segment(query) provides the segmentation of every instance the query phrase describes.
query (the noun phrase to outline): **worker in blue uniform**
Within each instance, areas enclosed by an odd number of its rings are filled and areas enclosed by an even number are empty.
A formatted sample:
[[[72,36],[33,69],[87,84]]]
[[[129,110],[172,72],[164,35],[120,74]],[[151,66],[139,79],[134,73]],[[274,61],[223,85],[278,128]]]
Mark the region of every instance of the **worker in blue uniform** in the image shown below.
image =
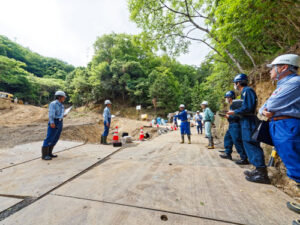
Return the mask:
[[[108,136],[111,123],[111,114],[110,109],[112,104],[110,100],[105,100],[104,105],[105,103],[105,107],[106,106],[103,112],[104,127],[104,131],[101,137],[101,139],[100,143],[106,145],[108,145],[107,138]]]
[[[185,105],[182,104],[178,107],[180,108],[180,112],[179,114],[174,116],[176,118],[180,119],[181,121],[180,127],[181,135],[181,139],[182,139],[180,143],[184,143],[184,135],[186,134],[188,138],[188,144],[191,144],[191,136],[190,127],[188,122],[188,118],[187,111],[185,109]]]
[[[226,117],[229,123],[229,126],[227,131],[224,137],[224,142],[225,154],[221,154],[220,157],[226,159],[232,160],[232,156],[231,155],[233,151],[232,152],[233,143],[235,146],[237,151],[240,156],[241,159],[235,162],[236,164],[245,165],[249,164],[247,157],[247,155],[244,148],[241,135],[241,129],[240,122],[239,124],[240,119],[238,116],[234,115],[230,115],[230,116],[226,115]],[[232,104],[235,98],[235,92],[233,91],[229,91],[225,93],[226,102],[231,105],[230,106],[230,110],[233,110]]]
[[[227,114],[228,116],[233,115],[237,115],[241,117],[240,122],[242,134],[242,139],[244,148],[247,154],[247,156],[251,164],[253,164],[256,168],[251,171],[244,171],[246,180],[253,182],[262,183],[270,183],[267,169],[265,163],[264,153],[261,147],[259,142],[255,141],[251,138],[256,126],[257,119],[256,114],[257,100],[257,96],[254,90],[248,86],[248,79],[247,75],[243,74],[237,74],[234,79],[234,85],[235,89],[241,91],[241,98],[243,102],[241,107],[237,109],[228,111]]]
[[[63,104],[62,103],[64,102],[66,98],[66,94],[62,91],[57,91],[55,94],[55,100],[49,104],[49,119],[47,132],[47,136],[43,143],[42,150],[42,159],[45,160],[50,160],[55,157],[57,157],[58,156],[52,154],[54,146],[55,146],[59,139],[62,131],[63,126],[64,108]]]
[[[202,119],[203,119],[200,113],[200,111],[197,111],[195,117],[194,117],[197,127],[197,133],[200,134],[200,130],[202,135]]]
[[[287,176],[297,182],[300,187],[300,77],[297,73],[297,71],[300,66],[300,57],[295,54],[286,54],[278,57],[270,64],[268,65],[271,69],[270,74],[271,79],[277,81],[277,87],[270,97],[259,110],[260,113],[270,119],[269,129],[271,137],[278,154],[287,168]],[[300,205],[296,205],[291,203],[288,203],[289,208],[295,207],[300,213]]]

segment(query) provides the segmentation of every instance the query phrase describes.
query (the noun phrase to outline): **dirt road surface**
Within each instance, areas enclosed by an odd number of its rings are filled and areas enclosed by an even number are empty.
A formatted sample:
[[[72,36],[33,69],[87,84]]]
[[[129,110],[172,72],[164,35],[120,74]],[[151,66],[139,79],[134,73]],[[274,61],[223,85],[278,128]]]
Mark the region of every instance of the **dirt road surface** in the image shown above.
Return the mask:
[[[48,109],[29,105],[14,105],[12,109],[0,110],[0,148],[12,147],[16,145],[43,140],[46,136],[48,117]],[[94,112],[83,107],[81,108],[72,110],[70,114],[64,120],[64,128],[62,133],[61,140],[65,140],[80,141],[92,143],[99,143],[101,135],[103,131],[103,121],[102,114]],[[138,139],[140,126],[149,125],[148,122],[139,121],[120,117],[116,117],[112,119],[111,132],[112,133],[115,127],[119,126],[119,133],[126,132],[136,139]],[[145,128],[144,132],[148,132],[154,136],[156,133],[156,129]]]
[[[0,201],[6,204],[0,209],[7,208],[0,215],[0,225],[13,225],[17,224],[28,225],[85,225],[157,225],[161,224],[180,225],[218,225],[223,224],[276,225],[291,224],[293,219],[298,219],[298,215],[287,209],[286,202],[294,200],[272,185],[266,185],[247,182],[244,178],[243,173],[244,169],[238,166],[234,162],[220,158],[218,149],[208,151],[205,147],[207,141],[202,135],[192,135],[192,145],[178,143],[180,136],[178,131],[173,131],[137,145],[119,149],[107,146],[88,144],[76,146],[58,153],[58,158],[48,162],[36,159],[4,169],[0,172]]]

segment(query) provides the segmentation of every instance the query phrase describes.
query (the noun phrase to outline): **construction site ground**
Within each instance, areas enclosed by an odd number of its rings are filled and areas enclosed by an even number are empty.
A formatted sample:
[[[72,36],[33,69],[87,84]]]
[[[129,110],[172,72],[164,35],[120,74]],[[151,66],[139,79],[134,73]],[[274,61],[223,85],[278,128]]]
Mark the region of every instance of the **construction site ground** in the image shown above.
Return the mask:
[[[204,146],[207,142],[203,135],[192,135],[192,144],[179,144],[180,135],[178,131],[172,131],[153,139],[120,148],[80,142],[60,141],[56,148],[58,158],[48,161],[44,161],[39,158],[41,141],[29,144],[25,144],[0,150],[0,225],[80,225],[84,224],[119,225],[155,225],[159,224],[182,225],[206,225],[237,224],[258,225],[291,224],[292,219],[298,219],[296,214],[287,209],[286,202],[294,200],[275,186],[247,182],[243,175],[244,168],[240,167],[233,162],[219,158],[219,149],[209,150]]]

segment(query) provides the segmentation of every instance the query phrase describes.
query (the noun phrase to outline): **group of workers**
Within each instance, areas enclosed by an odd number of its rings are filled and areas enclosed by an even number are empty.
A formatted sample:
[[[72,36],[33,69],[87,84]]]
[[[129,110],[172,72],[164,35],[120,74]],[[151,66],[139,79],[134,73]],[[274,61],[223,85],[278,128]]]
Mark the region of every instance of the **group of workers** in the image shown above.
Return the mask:
[[[275,90],[259,110],[259,113],[269,121],[269,134],[277,152],[287,169],[287,176],[296,182],[296,187],[300,189],[300,76],[296,73],[300,66],[300,57],[295,54],[286,54],[277,57],[268,67],[271,68],[270,75],[272,81],[277,81],[277,86]],[[253,139],[252,136],[257,127],[258,122],[257,113],[257,109],[258,99],[254,89],[248,86],[248,76],[245,74],[237,74],[233,81],[235,90],[241,94],[241,100],[235,100],[236,96],[235,91],[229,91],[225,93],[226,102],[230,105],[230,109],[225,115],[229,123],[229,127],[224,137],[224,154],[219,155],[222,158],[232,160],[232,148],[234,144],[237,151],[240,156],[240,160],[234,162],[240,165],[245,165],[251,163],[256,169],[244,171],[245,179],[251,182],[270,184],[263,150],[258,141]],[[207,106],[207,102],[205,100],[201,105],[204,114],[203,119],[203,123],[205,127],[205,134],[209,141],[208,148],[212,149],[214,145],[211,131],[211,127],[214,121],[214,115]],[[182,143],[184,142],[184,134],[187,134],[190,142],[190,130],[186,122],[187,119],[184,105],[180,105],[180,113],[176,116],[182,120],[183,126],[181,127]],[[287,204],[288,208],[300,214],[300,204],[288,202]],[[295,220],[292,225],[300,225],[300,220]],[[201,121],[198,111],[195,120]]]
[[[286,167],[288,177],[296,181],[298,189],[300,186],[300,76],[296,73],[300,65],[300,56],[293,54],[287,54],[277,57],[271,64],[267,65],[271,68],[270,75],[271,79],[277,81],[277,88],[259,110],[259,113],[264,116],[269,120],[269,132],[276,150]],[[258,141],[251,138],[257,124],[257,105],[258,101],[256,93],[252,88],[248,86],[248,78],[246,74],[238,74],[233,81],[235,90],[241,93],[240,107],[236,107],[236,95],[234,91],[229,91],[225,93],[226,102],[230,105],[230,109],[226,114],[229,123],[229,127],[224,138],[224,145],[225,151],[219,157],[232,160],[232,149],[233,144],[240,156],[240,160],[236,161],[237,164],[243,165],[251,163],[256,169],[244,171],[245,179],[252,182],[263,183],[270,183],[264,157],[264,153]],[[66,94],[60,90],[55,93],[55,100],[49,106],[49,118],[47,136],[43,143],[42,150],[42,160],[50,160],[58,155],[52,155],[54,147],[59,139],[63,127],[64,109],[63,103],[66,98]],[[200,104],[203,111],[203,117],[198,110],[195,119],[197,126],[197,132],[202,134],[202,125],[204,125],[205,135],[209,141],[208,148],[213,150],[214,146],[213,136],[211,130],[214,123],[214,115],[208,106],[208,102],[204,101]],[[181,143],[184,143],[184,135],[187,135],[189,144],[191,144],[190,117],[185,107],[185,105],[181,104],[179,114],[174,116],[174,121],[181,120],[180,128],[181,134]],[[111,114],[110,109],[112,104],[110,100],[106,100],[103,116],[104,120],[104,131],[101,137],[101,144],[107,144],[107,138],[111,121]],[[300,205],[296,203],[288,203],[288,207],[296,212],[300,213]],[[299,219],[292,224],[300,224]]]

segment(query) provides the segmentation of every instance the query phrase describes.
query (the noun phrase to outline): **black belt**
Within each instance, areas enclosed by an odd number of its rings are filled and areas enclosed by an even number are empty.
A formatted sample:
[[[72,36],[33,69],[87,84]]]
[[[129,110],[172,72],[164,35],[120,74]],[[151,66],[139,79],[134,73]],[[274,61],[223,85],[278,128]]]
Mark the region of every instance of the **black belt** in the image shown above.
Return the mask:
[[[58,121],[62,121],[64,120],[60,118],[56,118],[54,120]]]

